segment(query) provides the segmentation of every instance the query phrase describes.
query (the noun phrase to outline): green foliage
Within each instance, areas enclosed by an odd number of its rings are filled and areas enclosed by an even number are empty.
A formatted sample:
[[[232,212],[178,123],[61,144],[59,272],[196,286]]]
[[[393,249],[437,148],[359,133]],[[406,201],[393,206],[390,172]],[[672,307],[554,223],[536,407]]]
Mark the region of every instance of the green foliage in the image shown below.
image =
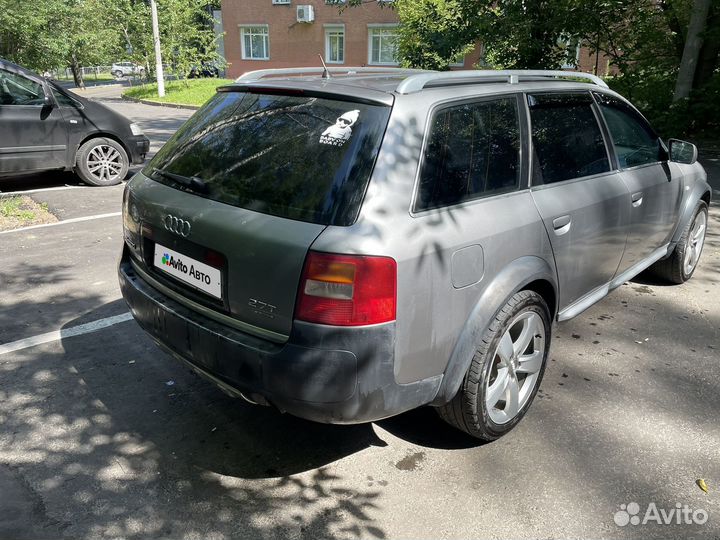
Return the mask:
[[[520,2],[516,0],[500,0],[492,3],[493,9],[489,10],[487,20],[479,26],[480,32],[478,36],[484,43],[486,62],[494,67],[514,69],[557,69],[568,60],[568,56],[574,56],[576,43],[579,38],[578,31],[583,22],[583,10],[586,2],[574,0],[527,0]]]
[[[115,61],[130,60],[145,66],[148,73],[153,72],[155,64],[149,4],[142,0],[34,0],[31,7],[21,0],[0,0],[0,56],[39,71],[61,67],[72,67],[77,74],[81,66],[108,65]],[[157,0],[163,58],[178,75],[185,76],[193,65],[206,61],[216,61],[217,57],[211,10],[218,3],[214,0]]]
[[[136,99],[144,99],[164,103],[199,106],[203,104],[214,95],[217,87],[227,84],[231,84],[233,80],[225,79],[207,78],[209,79],[195,79],[187,81],[173,81],[167,82],[165,86],[166,94],[163,98],[159,98],[157,94],[157,83],[153,83],[132,88],[124,92],[124,95]]]
[[[693,91],[689,98],[673,103],[672,99],[676,76],[675,72],[664,72],[648,70],[634,70],[620,77],[609,79],[608,83],[611,88],[629,99],[640,109],[663,138],[675,137],[680,138],[716,138],[720,133],[720,112],[718,106],[720,102],[720,73],[716,73],[707,85]]]
[[[209,0],[162,0],[158,5],[158,17],[160,21],[161,35],[164,62],[169,63],[178,76],[185,77],[190,71],[193,65],[199,65],[204,62],[217,62],[219,59],[217,54],[216,37],[213,30],[213,20],[207,9],[212,6],[213,2]]]
[[[469,52],[473,47],[476,32],[471,19],[465,12],[462,0],[396,0],[395,4],[401,23],[399,53],[405,66],[444,70],[459,57]]]
[[[40,0],[33,2],[31,6],[17,0],[0,0],[0,54],[16,62],[41,71],[59,66],[70,66],[74,61],[79,65],[92,65],[106,61],[116,41],[115,36],[107,10],[111,0]]]

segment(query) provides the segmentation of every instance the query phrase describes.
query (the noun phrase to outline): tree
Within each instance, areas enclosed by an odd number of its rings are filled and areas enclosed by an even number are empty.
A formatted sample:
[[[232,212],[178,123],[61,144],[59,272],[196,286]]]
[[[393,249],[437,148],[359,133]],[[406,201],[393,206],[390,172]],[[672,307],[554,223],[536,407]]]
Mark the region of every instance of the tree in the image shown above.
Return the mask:
[[[34,0],[31,10],[18,0],[0,0],[0,56],[40,71],[60,66],[72,68],[76,86],[83,87],[82,67],[109,63],[119,58],[130,59],[145,66],[148,73],[152,72],[152,35],[149,9],[144,0]],[[188,74],[190,66],[217,59],[217,55],[211,13],[212,8],[217,6],[217,0],[157,0],[163,44],[163,54],[182,77]]]
[[[110,26],[107,17],[107,11],[110,0],[39,0],[33,4],[32,9],[28,9],[11,0],[0,0],[0,33],[3,37],[0,53],[13,61],[42,71],[60,66],[69,66],[72,70],[76,85],[80,87],[84,86],[81,67],[85,65],[93,65],[107,61],[110,53],[116,46],[115,30]]]
[[[449,65],[457,58],[469,52],[476,41],[478,31],[472,17],[467,13],[465,4],[460,0],[425,0],[420,2],[413,0],[397,0],[395,5],[401,24],[399,47],[399,55],[404,65],[429,69],[449,69]]]
[[[673,102],[688,97],[693,86],[693,82],[698,60],[703,44],[703,32],[705,28],[711,3],[711,0],[694,0],[690,21],[674,93]]]
[[[213,29],[212,8],[215,3],[211,0],[157,0],[163,58],[170,62],[177,75],[185,78],[193,66],[198,66],[205,62],[217,62],[219,59],[217,51],[216,36]]]

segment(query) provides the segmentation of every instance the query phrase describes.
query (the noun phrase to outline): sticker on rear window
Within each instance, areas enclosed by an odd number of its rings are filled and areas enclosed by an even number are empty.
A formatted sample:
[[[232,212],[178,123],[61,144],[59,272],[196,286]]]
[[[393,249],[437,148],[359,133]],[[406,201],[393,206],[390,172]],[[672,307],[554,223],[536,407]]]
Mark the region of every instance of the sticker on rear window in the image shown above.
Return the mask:
[[[359,110],[353,110],[345,113],[336,119],[336,123],[332,126],[328,127],[322,134],[319,142],[322,144],[326,144],[336,146],[342,146],[350,137],[352,133],[352,127],[358,120],[360,112]]]

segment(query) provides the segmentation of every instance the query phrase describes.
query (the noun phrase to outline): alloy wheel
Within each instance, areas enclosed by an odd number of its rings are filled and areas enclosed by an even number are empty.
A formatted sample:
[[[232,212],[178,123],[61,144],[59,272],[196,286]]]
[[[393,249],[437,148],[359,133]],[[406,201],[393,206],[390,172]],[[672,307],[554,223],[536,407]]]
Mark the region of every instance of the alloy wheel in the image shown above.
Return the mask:
[[[511,421],[523,408],[531,397],[538,380],[544,359],[546,334],[542,318],[535,311],[525,311],[514,318],[501,338],[495,352],[486,385],[485,404],[491,420],[500,425]]]
[[[88,154],[86,162],[88,172],[101,183],[110,183],[118,180],[123,168],[123,159],[119,151],[110,145],[101,144],[92,148]]]
[[[700,257],[703,247],[707,225],[707,215],[704,211],[700,211],[696,216],[691,230],[688,235],[685,251],[684,253],[683,268],[685,275],[688,276],[692,273]]]

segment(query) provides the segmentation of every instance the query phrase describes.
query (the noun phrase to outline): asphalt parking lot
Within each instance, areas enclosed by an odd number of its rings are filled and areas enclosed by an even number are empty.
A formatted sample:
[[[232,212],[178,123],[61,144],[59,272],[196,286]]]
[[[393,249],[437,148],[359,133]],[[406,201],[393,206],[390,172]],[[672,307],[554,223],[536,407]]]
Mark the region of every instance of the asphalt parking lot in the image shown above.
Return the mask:
[[[625,285],[572,321],[555,326],[551,357],[539,394],[525,419],[507,437],[483,446],[445,426],[429,408],[376,423],[356,426],[322,426],[231,399],[160,351],[129,317],[117,285],[116,266],[122,241],[120,210],[122,187],[82,188],[68,175],[46,175],[0,185],[0,191],[27,189],[62,220],[48,227],[0,233],[0,540],[52,538],[292,539],[353,538],[720,538],[720,206],[712,206],[706,247],[694,278],[682,286],[668,286],[643,276]],[[124,103],[110,87],[95,90],[97,97],[142,124],[155,151],[192,111]],[[640,518],[652,504],[665,513],[686,507],[708,517],[703,523],[637,524],[618,525],[637,502]],[[720,190],[720,159],[707,163],[715,188]],[[707,495],[695,483],[701,477],[709,487]]]

